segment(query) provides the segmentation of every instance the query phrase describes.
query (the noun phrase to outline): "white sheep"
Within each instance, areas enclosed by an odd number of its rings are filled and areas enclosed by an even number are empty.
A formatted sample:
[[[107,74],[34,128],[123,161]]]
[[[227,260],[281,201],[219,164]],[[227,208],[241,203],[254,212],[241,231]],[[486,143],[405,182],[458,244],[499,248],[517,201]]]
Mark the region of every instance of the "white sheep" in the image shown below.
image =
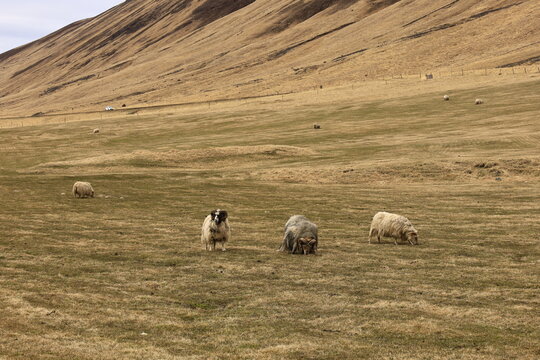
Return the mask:
[[[317,225],[308,220],[305,216],[299,215],[294,215],[286,222],[283,241],[278,251],[287,251],[292,254],[297,254],[297,253],[306,255],[317,252],[318,242],[318,230]]]
[[[373,218],[369,234],[369,243],[371,243],[372,237],[376,234],[379,244],[381,237],[390,237],[394,238],[394,242],[397,246],[397,240],[408,241],[411,245],[418,244],[418,233],[410,221],[406,217],[399,215],[386,212],[378,212]]]
[[[91,184],[87,182],[78,181],[73,185],[72,192],[75,197],[82,198],[92,197],[93,198],[95,194],[94,190]]]
[[[98,128],[97,128],[93,130],[93,134],[97,134],[100,133],[100,129]]]
[[[216,247],[216,243],[221,243],[222,251],[225,251],[225,243],[230,240],[230,228],[228,220],[228,215],[227,211],[218,209],[211,212],[205,219],[202,226],[201,242],[207,251],[214,251]]]
[[[444,95],[443,98],[444,101],[449,101],[450,99],[451,98],[447,95]]]
[[[485,102],[481,99],[476,99],[475,101],[475,105],[479,105],[484,103]]]

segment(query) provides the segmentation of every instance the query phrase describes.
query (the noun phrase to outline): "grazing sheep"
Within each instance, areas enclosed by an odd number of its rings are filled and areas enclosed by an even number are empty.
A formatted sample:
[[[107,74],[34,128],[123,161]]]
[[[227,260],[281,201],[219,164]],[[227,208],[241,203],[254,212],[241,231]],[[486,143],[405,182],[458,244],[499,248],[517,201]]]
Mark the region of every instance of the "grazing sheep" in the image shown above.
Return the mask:
[[[321,126],[318,124],[314,124],[313,128],[314,126],[314,129],[321,129]]]
[[[93,130],[93,134],[97,134],[100,133],[100,129],[98,128],[97,128]]]
[[[311,222],[305,217],[301,215],[294,215],[286,222],[283,241],[278,251],[287,251],[292,254],[302,254],[307,255],[311,253],[315,254],[317,252],[318,240],[318,226]]]
[[[89,182],[84,182],[78,181],[73,185],[72,192],[75,197],[82,198],[92,197],[93,198],[95,194],[94,190],[92,186]]]
[[[451,98],[447,95],[444,95],[443,98],[444,101],[449,101],[450,99]]]
[[[475,101],[475,105],[479,105],[484,103],[485,102],[481,99],[476,99]]]
[[[211,212],[205,219],[203,223],[201,239],[202,243],[207,251],[214,251],[216,247],[217,242],[221,243],[222,251],[226,251],[225,244],[230,238],[230,227],[228,221],[228,212],[218,209]]]
[[[405,217],[400,215],[384,212],[378,212],[373,218],[369,234],[369,244],[374,235],[377,235],[378,242],[380,243],[381,236],[394,238],[394,242],[397,246],[397,240],[408,241],[411,245],[418,244],[418,233],[409,220]]]

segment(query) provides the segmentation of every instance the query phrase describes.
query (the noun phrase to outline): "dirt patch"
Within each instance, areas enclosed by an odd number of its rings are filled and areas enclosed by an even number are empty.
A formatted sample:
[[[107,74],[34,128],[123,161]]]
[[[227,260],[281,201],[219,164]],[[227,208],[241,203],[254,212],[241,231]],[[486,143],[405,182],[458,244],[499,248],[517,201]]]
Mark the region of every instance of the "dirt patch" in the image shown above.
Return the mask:
[[[338,27],[317,35],[311,38],[290,46],[281,50],[275,52],[269,55],[268,60],[274,60],[278,58],[283,56],[289,52],[299,47],[328,35],[345,28],[355,23],[351,22],[342,25]]]
[[[183,165],[200,168],[201,166],[211,168],[215,168],[216,163],[224,163],[237,164],[241,162],[249,163],[250,161],[267,159],[268,160],[290,157],[309,156],[317,154],[312,150],[298,147],[281,145],[262,145],[260,146],[234,146],[193,150],[174,150],[163,152],[156,152],[145,150],[136,151],[131,153],[114,154],[90,157],[76,160],[45,163],[37,166],[34,168],[67,168],[81,166],[117,166],[152,167],[182,167]]]
[[[321,168],[295,168],[294,170],[281,168],[265,170],[251,173],[252,177],[267,181],[312,184],[361,184],[367,182],[400,182],[409,183],[429,181],[458,182],[466,182],[478,180],[502,181],[508,178],[519,179],[540,179],[540,159],[511,159],[509,160],[466,162],[456,162],[424,163],[380,166],[368,168],[345,166],[332,166]]]
[[[360,54],[368,50],[368,48],[364,48],[347,54],[341,55],[340,56],[335,58],[331,61],[336,62],[342,61],[351,56],[355,55]]]
[[[225,0],[207,0],[195,9],[192,14],[193,20],[197,22],[202,26],[206,25],[243,8],[249,5],[256,0],[239,0],[235,1]]]
[[[39,95],[41,96],[49,94],[50,94],[63,88],[67,86],[75,83],[89,80],[95,77],[96,76],[95,74],[91,74],[80,78],[63,83],[62,84],[53,86],[48,88]]]
[[[498,66],[497,68],[505,68],[518,66],[528,64],[532,65],[537,63],[540,62],[540,56],[536,56],[522,60],[510,63],[503,65]]]
[[[449,8],[456,4],[456,3],[460,1],[461,0],[455,0],[450,3],[433,11],[429,12],[429,13],[418,18],[402,26],[405,27],[409,26],[433,14],[442,10],[448,9]]]
[[[443,30],[464,24],[478,19],[486,16],[492,13],[508,9],[509,8],[520,5],[522,2],[512,4],[505,6],[497,8],[486,10],[482,12],[470,16],[470,17],[466,18],[454,23],[448,23],[436,26],[426,30],[410,35],[401,38],[398,40],[407,40],[419,38],[434,32]]]
[[[305,21],[319,13],[330,8],[337,10],[346,8],[358,1],[356,0],[313,0],[308,2],[300,1],[294,2],[280,10],[279,14],[281,15],[279,20],[264,31],[261,35],[276,33],[282,32],[291,26]]]
[[[52,56],[48,56],[34,63],[29,66],[14,73],[11,77],[12,78],[14,78],[36,67],[50,59],[51,59]]]

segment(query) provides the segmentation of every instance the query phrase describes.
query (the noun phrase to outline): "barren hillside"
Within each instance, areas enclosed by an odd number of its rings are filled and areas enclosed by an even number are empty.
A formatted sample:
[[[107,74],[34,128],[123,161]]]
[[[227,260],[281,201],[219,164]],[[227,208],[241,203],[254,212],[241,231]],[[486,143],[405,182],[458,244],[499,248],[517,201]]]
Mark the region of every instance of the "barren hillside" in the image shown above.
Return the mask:
[[[335,85],[388,74],[416,73],[439,68],[490,68],[534,63],[540,60],[540,2],[532,0],[335,0],[180,0],[129,0],[96,17],[79,21],[41,39],[0,55],[0,115],[28,114],[99,109],[108,104],[132,106],[242,97],[279,92],[299,91],[321,85]]]

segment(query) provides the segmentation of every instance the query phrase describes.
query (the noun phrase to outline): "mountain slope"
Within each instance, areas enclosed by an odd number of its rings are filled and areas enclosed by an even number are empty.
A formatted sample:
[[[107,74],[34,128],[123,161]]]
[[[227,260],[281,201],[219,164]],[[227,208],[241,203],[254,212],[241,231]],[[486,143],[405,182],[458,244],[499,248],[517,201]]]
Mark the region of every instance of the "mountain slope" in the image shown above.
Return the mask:
[[[74,23],[42,39],[0,55],[0,115],[99,109],[105,104],[142,104],[193,101],[302,90],[320,84],[344,83],[383,74],[396,74],[450,66],[471,68],[492,67],[540,61],[540,4],[533,0],[512,1],[508,0],[343,0],[193,0],[171,1],[129,0],[96,17]]]

